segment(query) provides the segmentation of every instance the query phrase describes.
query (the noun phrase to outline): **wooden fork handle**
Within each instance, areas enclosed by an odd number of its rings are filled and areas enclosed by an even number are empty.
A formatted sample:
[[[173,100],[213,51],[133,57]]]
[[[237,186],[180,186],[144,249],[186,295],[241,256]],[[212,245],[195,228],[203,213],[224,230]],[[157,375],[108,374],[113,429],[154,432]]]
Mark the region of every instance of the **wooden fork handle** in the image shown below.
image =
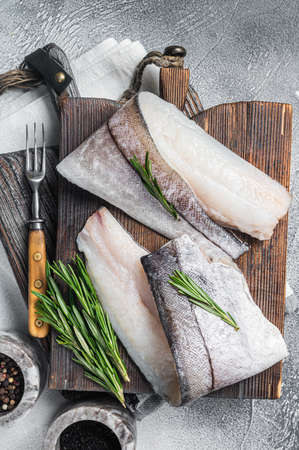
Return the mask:
[[[36,313],[35,304],[38,299],[32,292],[32,290],[41,293],[46,293],[46,250],[44,230],[39,229],[37,230],[29,230],[28,261],[28,268],[29,272],[28,283],[28,326],[30,335],[37,338],[42,338],[46,337],[49,331],[49,325],[39,319]]]

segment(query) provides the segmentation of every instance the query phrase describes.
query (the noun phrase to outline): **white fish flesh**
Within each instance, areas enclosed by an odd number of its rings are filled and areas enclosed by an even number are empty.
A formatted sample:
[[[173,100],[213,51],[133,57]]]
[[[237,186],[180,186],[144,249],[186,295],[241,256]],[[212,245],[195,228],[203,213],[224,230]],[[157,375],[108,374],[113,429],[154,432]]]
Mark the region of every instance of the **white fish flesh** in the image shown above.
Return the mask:
[[[230,231],[224,229],[210,218],[203,209],[198,199],[194,193],[191,187],[161,156],[155,142],[152,138],[139,106],[139,96],[136,96],[129,101],[110,118],[107,123],[108,129],[115,143],[118,148],[129,162],[135,157],[143,164],[148,153],[152,164],[154,175],[167,201],[174,206],[177,212],[182,216],[194,227],[215,244],[219,246],[226,251],[231,251],[232,248],[237,249],[240,247],[240,240]],[[162,100],[162,104],[169,104]]]
[[[272,323],[267,320],[252,299],[244,276],[233,262],[221,261],[208,261],[200,248],[194,245],[188,236],[185,235],[168,243],[156,252],[142,257],[142,262],[153,292],[163,325],[176,362],[180,383],[182,404],[188,403],[210,392],[238,382],[265,370],[287,356],[287,348],[281,333]],[[191,277],[224,310],[231,314],[240,328],[238,331],[207,311],[190,303],[186,297],[177,293],[176,289],[167,282],[175,270],[179,270]]]
[[[173,105],[148,92],[143,92],[137,98],[138,106],[151,136],[161,156],[173,170],[177,172],[190,185],[207,214],[217,222],[225,226],[237,229],[261,240],[269,239],[278,221],[287,213],[291,199],[289,192],[280,184],[217,141],[187,117]],[[114,115],[110,120],[116,120]]]
[[[181,401],[177,374],[173,357],[168,344],[147,279],[140,261],[148,252],[139,246],[121,226],[106,208],[101,208],[88,219],[83,229],[77,237],[78,249],[84,253],[87,263],[87,268],[104,309],[108,314],[114,329],[133,360],[153,387],[155,391],[174,405],[178,405]]]
[[[119,208],[133,218],[166,237],[172,239],[186,233],[191,236],[194,241],[199,241],[201,246],[205,245],[207,251],[214,255],[216,250],[214,245],[182,217],[179,221],[175,220],[149,193],[144,186],[138,175],[118,149],[112,137],[106,124],[83,143],[73,152],[57,165],[57,169],[59,173],[71,182],[101,198]],[[207,233],[210,237],[212,232],[216,235],[214,241],[219,248],[219,252],[224,256],[223,250],[234,259],[238,258],[241,254],[248,250],[247,245],[226,230],[209,220],[205,228],[212,227]]]

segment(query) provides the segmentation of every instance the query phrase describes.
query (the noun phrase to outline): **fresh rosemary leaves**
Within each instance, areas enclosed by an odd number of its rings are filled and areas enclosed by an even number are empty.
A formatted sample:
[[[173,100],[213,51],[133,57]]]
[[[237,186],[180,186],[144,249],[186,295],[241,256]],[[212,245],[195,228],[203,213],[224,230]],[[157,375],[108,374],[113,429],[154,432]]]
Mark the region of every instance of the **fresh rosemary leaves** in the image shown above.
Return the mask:
[[[231,326],[237,331],[240,329],[236,322],[230,314],[223,311],[207,293],[186,274],[177,270],[175,270],[172,276],[169,277],[169,283],[177,289],[179,293],[184,295],[188,297],[189,301],[198,306],[202,308],[208,312],[218,317],[226,323]]]
[[[152,163],[149,157],[149,152],[146,153],[145,163],[144,168],[135,155],[130,161],[131,164],[136,171],[139,175],[144,185],[150,194],[157,199],[164,208],[177,220],[179,220],[179,216],[173,204],[168,203],[162,192],[160,187],[156,179],[152,173]]]
[[[51,264],[47,263],[47,294],[34,293],[39,299],[37,306],[38,315],[43,321],[50,324],[58,333],[57,342],[72,351],[74,355],[73,360],[85,368],[84,375],[100,385],[106,390],[112,392],[125,407],[123,388],[119,377],[119,373],[125,382],[129,380],[126,368],[120,356],[116,337],[108,316],[102,308],[85,266],[80,257],[76,256],[74,260],[74,268],[70,265],[65,265],[61,262]],[[54,278],[55,273],[66,285],[69,289],[69,301],[66,302]]]

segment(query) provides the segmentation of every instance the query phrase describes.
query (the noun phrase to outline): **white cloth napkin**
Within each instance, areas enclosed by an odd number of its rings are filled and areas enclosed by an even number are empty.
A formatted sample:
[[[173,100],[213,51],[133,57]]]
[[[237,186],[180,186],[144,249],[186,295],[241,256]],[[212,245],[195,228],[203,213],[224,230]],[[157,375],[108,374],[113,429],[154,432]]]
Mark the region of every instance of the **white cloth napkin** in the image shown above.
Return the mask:
[[[106,98],[118,100],[122,94],[129,86],[135,69],[140,60],[145,56],[146,52],[141,43],[137,41],[133,42],[128,38],[118,43],[114,38],[109,38],[75,60],[71,64],[80,93],[82,97],[89,97]],[[45,124],[47,145],[57,145],[59,141],[59,124],[56,112],[47,89],[43,86],[26,92],[20,91],[7,91],[0,100],[0,153],[15,151],[25,147],[25,125],[35,122]],[[142,86],[142,90],[147,90],[159,94],[159,69],[155,66],[148,66],[145,70]]]

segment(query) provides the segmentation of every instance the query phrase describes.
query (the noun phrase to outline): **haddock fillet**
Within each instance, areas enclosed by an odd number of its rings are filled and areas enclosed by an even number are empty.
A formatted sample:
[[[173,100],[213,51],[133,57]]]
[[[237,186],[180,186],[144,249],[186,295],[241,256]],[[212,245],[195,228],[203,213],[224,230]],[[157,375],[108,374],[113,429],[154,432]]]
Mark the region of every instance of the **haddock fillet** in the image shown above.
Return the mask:
[[[198,228],[200,222],[198,202],[209,216],[221,225],[237,229],[261,240],[269,239],[278,221],[287,213],[291,199],[289,192],[279,183],[228,149],[208,134],[180,111],[175,106],[148,92],[143,92],[136,96],[110,118],[108,122],[109,129],[118,146],[128,160],[135,154],[143,162],[147,151],[149,151],[149,157],[153,162],[153,173],[157,179],[167,200],[194,226]]]
[[[193,244],[189,237],[185,235],[170,242],[154,253],[142,257],[142,262],[152,289],[160,315],[176,364],[180,383],[182,404],[188,403],[210,392],[238,382],[265,370],[287,356],[286,344],[279,330],[267,320],[252,299],[244,276],[233,262],[208,261],[199,248]],[[177,290],[169,284],[169,277],[176,270],[182,271],[190,277],[226,312],[231,314],[239,326],[238,331],[207,311],[193,304],[183,295],[178,294]]]
[[[135,171],[123,156],[113,139],[106,124],[98,130],[62,161],[58,164],[57,169],[59,173],[71,182],[105,200],[111,204],[119,208],[133,218],[166,237],[172,239],[186,233],[190,235],[194,241],[198,241],[201,245],[205,245],[206,249],[215,252],[214,247],[204,235],[211,239],[216,245],[234,259],[238,258],[241,254],[248,250],[247,245],[207,217],[200,206],[205,222],[202,222],[202,234],[181,217],[179,221],[174,219],[146,189]]]
[[[177,374],[173,357],[168,344],[147,279],[140,261],[148,252],[139,246],[121,226],[106,208],[101,208],[88,219],[83,229],[78,235],[77,242],[79,250],[83,252],[86,258],[88,271],[103,307],[108,314],[114,329],[133,360],[153,387],[157,393],[174,405],[181,403]]]

